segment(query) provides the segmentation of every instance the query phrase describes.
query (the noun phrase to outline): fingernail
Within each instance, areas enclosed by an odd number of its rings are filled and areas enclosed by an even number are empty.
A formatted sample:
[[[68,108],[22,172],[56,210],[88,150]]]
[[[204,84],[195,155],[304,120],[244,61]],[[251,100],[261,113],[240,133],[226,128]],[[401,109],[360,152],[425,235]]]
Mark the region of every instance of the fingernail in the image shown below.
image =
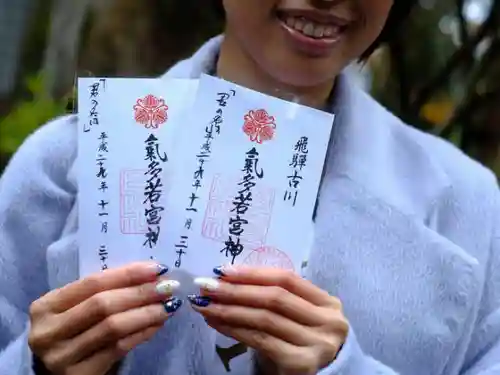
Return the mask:
[[[211,299],[210,297],[195,295],[188,295],[187,297],[191,304],[195,305],[199,307],[206,307],[211,303]]]
[[[235,267],[233,266],[223,265],[225,266],[220,266],[216,267],[213,269],[213,273],[217,276],[225,276],[232,275],[236,274],[237,271]]]
[[[195,278],[194,280],[194,284],[205,290],[210,291],[214,291],[218,289],[219,285],[219,281],[213,278],[205,278],[201,277],[199,278]]]
[[[180,287],[180,283],[178,281],[174,280],[164,280],[156,284],[155,288],[156,292],[160,295],[171,295],[174,291]]]
[[[217,276],[225,276],[225,274],[222,266],[218,266],[218,267],[213,268],[213,273]]]
[[[169,314],[172,314],[176,312],[182,305],[182,300],[176,297],[173,297],[167,300],[163,303],[165,311]]]
[[[169,270],[168,266],[161,264],[156,264],[151,267],[153,268],[155,272],[157,277],[159,277],[165,275]]]

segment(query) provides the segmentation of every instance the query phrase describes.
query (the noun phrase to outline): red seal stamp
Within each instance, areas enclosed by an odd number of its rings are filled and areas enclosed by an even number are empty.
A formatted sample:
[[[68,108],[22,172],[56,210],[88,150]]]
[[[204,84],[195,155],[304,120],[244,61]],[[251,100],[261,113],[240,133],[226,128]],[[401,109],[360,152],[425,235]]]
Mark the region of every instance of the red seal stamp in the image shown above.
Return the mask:
[[[270,116],[267,111],[263,109],[257,110],[250,110],[244,117],[244,121],[243,130],[245,134],[249,136],[250,141],[255,142],[261,144],[266,141],[272,140],[275,134],[276,125],[276,121],[274,116]]]
[[[233,201],[238,189],[238,179],[219,175],[215,175],[211,185],[209,195],[207,207],[202,225],[202,236],[206,238],[223,244],[228,240],[229,226],[230,219],[232,215]],[[248,248],[255,248],[265,245],[268,231],[270,225],[275,198],[275,190],[261,185],[256,185],[252,191],[252,204],[245,216],[248,221],[245,231],[240,238],[241,244]]]
[[[144,207],[143,203],[144,197],[145,176],[144,178],[145,171],[137,169],[138,170],[122,170],[120,174],[120,229],[122,234],[143,234],[147,232],[147,226],[144,211]]]
[[[122,169],[120,173],[119,200],[119,210],[120,232],[124,234],[136,235],[148,233],[148,225],[145,211],[146,207],[144,202],[145,198],[145,190],[147,182],[146,174],[148,170],[138,169]],[[162,194],[165,198],[169,193],[171,184],[169,182],[167,175],[162,181],[164,185]]]
[[[169,107],[166,105],[164,100],[153,95],[148,95],[143,98],[138,99],[136,103],[133,108],[134,110],[134,117],[136,122],[143,125],[146,129],[158,129],[161,125],[167,121],[168,117],[167,112]]]
[[[277,268],[286,270],[295,271],[295,268],[292,261],[287,254],[280,250],[274,247],[268,246],[263,246],[251,251],[249,255],[243,260],[242,264],[254,267],[264,267]]]

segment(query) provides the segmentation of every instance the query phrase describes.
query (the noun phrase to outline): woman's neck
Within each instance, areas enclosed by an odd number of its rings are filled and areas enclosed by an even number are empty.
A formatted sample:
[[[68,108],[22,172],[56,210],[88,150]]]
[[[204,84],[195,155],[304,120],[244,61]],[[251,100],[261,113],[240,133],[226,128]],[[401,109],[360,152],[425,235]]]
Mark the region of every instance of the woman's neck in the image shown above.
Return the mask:
[[[239,46],[236,40],[229,35],[226,35],[222,43],[216,69],[219,77],[245,87],[273,96],[290,101],[297,101],[304,105],[319,109],[323,109],[328,103],[333,87],[333,82],[323,85],[315,87],[295,87],[285,84],[274,79],[263,71],[254,60],[243,51]]]

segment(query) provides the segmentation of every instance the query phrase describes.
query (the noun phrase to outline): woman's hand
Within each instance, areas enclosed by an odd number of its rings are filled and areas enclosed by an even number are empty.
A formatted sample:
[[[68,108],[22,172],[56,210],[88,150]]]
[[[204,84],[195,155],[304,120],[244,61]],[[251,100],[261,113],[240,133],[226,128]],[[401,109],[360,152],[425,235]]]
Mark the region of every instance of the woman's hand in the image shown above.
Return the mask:
[[[212,279],[197,279],[196,283],[202,288],[202,295],[189,297],[195,310],[204,316],[208,324],[221,333],[249,346],[274,364],[273,374],[315,374],[321,369],[329,365],[335,358],[345,340],[348,330],[348,323],[342,312],[342,307],[340,301],[294,273],[276,269],[230,267],[214,269],[215,273],[221,276],[220,280]]]
[[[149,339],[160,329],[168,317],[180,307],[181,301],[175,298],[170,298],[172,291],[179,285],[174,281],[163,280],[157,283],[157,278],[162,276],[168,271],[166,267],[148,263],[137,263],[121,268],[107,270],[48,293],[33,303],[30,308],[31,326],[29,337],[29,344],[34,354],[53,375],[103,375],[132,348]]]

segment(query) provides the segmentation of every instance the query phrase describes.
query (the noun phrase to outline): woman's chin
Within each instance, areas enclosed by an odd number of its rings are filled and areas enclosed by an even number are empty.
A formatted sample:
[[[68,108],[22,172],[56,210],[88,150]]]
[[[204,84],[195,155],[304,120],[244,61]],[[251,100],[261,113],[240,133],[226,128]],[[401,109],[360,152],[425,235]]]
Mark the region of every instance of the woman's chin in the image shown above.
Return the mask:
[[[306,66],[298,69],[273,69],[267,72],[277,81],[282,83],[286,86],[295,88],[304,89],[305,92],[307,88],[312,88],[325,85],[331,85],[337,74],[332,72],[331,68],[327,70],[323,69],[315,69],[310,66]]]

